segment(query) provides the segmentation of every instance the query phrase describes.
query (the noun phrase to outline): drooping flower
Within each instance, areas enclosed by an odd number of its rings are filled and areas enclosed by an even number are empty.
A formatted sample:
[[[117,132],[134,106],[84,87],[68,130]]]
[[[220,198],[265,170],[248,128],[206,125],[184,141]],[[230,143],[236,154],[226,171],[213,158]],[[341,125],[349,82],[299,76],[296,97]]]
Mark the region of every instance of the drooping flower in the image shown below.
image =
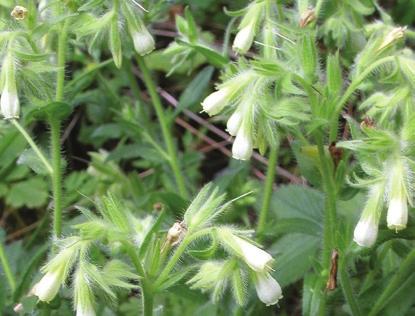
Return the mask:
[[[5,56],[3,63],[2,72],[2,78],[4,82],[3,88],[0,101],[1,109],[2,116],[6,119],[15,119],[19,118],[20,110],[20,104],[19,99],[17,94],[17,90],[15,76],[15,66],[12,54],[10,53]]]
[[[38,283],[32,288],[31,293],[39,298],[39,300],[46,302],[50,302],[57,294],[64,280],[64,275],[62,270],[56,270],[58,271],[53,271],[46,273]]]
[[[405,229],[408,221],[408,191],[407,186],[408,188],[406,177],[407,179],[409,173],[408,169],[405,165],[404,161],[399,157],[395,159],[394,158],[392,168],[390,168],[389,181],[388,196],[389,202],[388,211],[386,219],[387,220],[388,228],[393,229],[397,231],[400,230]]]
[[[237,110],[230,116],[230,117],[227,122],[227,130],[230,135],[235,136],[236,136],[241,125],[243,116],[241,111]]]
[[[232,155],[234,159],[244,160],[248,160],[252,156],[253,150],[253,144],[252,137],[249,132],[247,132],[245,128],[240,128],[237,133],[232,147]]]
[[[216,115],[217,114],[221,112],[227,104],[232,95],[232,91],[230,87],[224,87],[214,92],[207,96],[202,103],[203,110],[210,116]]]
[[[155,42],[152,36],[149,32],[145,26],[141,26],[140,30],[137,30],[131,33],[131,36],[133,41],[134,47],[137,53],[142,56],[147,54],[154,50],[155,46]]]
[[[369,191],[368,198],[360,219],[354,230],[354,240],[359,246],[366,247],[370,247],[374,245],[376,241],[378,233],[378,226],[380,214],[381,210],[383,206],[384,194],[384,182],[380,182],[373,185],[372,186]]]
[[[273,305],[277,304],[279,300],[283,297],[282,294],[282,290],[278,282],[268,273],[256,273],[256,279],[255,286],[258,298],[267,306]]]
[[[359,246],[366,247],[370,247],[374,245],[376,241],[378,233],[378,224],[376,220],[373,216],[369,216],[364,218],[362,217],[359,221],[355,228],[354,233],[354,240]]]
[[[233,50],[239,53],[243,54],[247,52],[252,45],[254,39],[255,33],[255,21],[254,21],[242,28],[237,34],[235,38],[232,46]]]

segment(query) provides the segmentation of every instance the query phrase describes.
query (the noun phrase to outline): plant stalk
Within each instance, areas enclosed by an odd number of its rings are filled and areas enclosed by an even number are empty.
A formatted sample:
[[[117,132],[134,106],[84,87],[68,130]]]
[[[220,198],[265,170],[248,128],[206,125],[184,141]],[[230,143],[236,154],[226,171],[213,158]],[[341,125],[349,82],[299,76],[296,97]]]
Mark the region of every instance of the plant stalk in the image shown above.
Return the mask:
[[[266,226],[273,190],[273,186],[275,179],[276,173],[276,169],[278,158],[278,147],[274,147],[276,148],[271,148],[269,158],[265,183],[263,199],[258,222],[257,226],[257,230],[258,236],[263,237],[264,231]]]
[[[147,89],[156,112],[161,128],[163,137],[167,150],[169,157],[169,162],[175,177],[176,183],[178,187],[179,192],[183,197],[188,198],[188,194],[187,192],[183,175],[181,172],[180,167],[178,161],[178,153],[175,147],[171,130],[165,116],[162,104],[155,85],[152,79],[148,68],[145,63],[144,59],[141,57],[137,57],[138,64],[143,76],[143,80]]]
[[[6,278],[9,284],[11,291],[14,292],[16,288],[16,282],[7,257],[5,252],[4,247],[2,242],[0,242],[0,261],[3,268],[3,270],[6,276]]]
[[[53,171],[52,178],[52,185],[54,204],[53,229],[55,238],[60,238],[62,231],[62,174],[61,151],[60,135],[61,125],[60,119],[51,117],[50,116],[49,121],[51,132],[51,155]],[[67,46],[67,37],[69,22],[67,18],[63,23],[60,34],[59,33],[57,56],[57,65],[58,67],[56,81],[57,83],[55,100],[58,102],[62,102],[64,95],[65,73],[66,54]]]

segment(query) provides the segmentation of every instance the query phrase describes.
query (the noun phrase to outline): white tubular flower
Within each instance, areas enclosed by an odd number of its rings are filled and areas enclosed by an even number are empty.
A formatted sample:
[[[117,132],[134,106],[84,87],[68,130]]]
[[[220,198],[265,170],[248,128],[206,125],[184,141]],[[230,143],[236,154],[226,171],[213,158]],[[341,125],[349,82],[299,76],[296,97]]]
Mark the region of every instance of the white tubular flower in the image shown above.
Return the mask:
[[[154,40],[152,36],[144,26],[142,26],[140,30],[135,31],[131,33],[132,39],[133,39],[134,47],[137,53],[142,56],[147,54],[154,50],[155,48],[155,44]]]
[[[253,145],[251,136],[248,134],[244,128],[240,128],[235,138],[232,148],[232,156],[234,159],[243,160],[247,160],[251,158],[253,151]]]
[[[389,206],[387,214],[387,224],[389,229],[392,229],[398,231],[406,228],[408,219],[408,208],[406,199],[400,198],[392,198],[389,203]]]
[[[362,217],[359,221],[355,228],[354,233],[354,239],[353,239],[359,246],[366,247],[372,247],[375,243],[377,238],[378,232],[378,224],[376,220],[372,217],[368,217],[364,218]]]
[[[77,304],[76,312],[76,316],[94,316],[96,315],[95,310],[91,307],[93,306],[86,307],[88,306],[84,306],[80,303]]]
[[[241,125],[243,116],[242,115],[241,111],[237,110],[230,116],[230,117],[227,122],[227,130],[230,135],[235,136],[236,136]]]
[[[224,87],[206,97],[202,103],[203,110],[210,116],[216,115],[217,114],[223,110],[231,96],[232,90],[230,87]]]
[[[237,34],[235,38],[232,46],[233,50],[241,54],[245,53],[249,50],[252,45],[254,39],[255,33],[255,21],[254,21],[242,28]]]
[[[404,27],[397,27],[392,29],[385,37],[380,46],[378,50],[381,50],[391,45],[396,42],[400,39],[404,37],[407,28],[406,26]]]
[[[268,273],[257,273],[256,276],[257,277],[255,285],[258,298],[267,306],[273,305],[277,304],[279,300],[283,297],[282,294],[282,290],[278,282]]]
[[[50,302],[57,294],[63,281],[62,278],[62,274],[58,271],[53,271],[45,274],[39,282],[32,288],[31,293],[39,298],[39,300],[46,302]]]
[[[360,219],[354,230],[354,240],[359,246],[366,247],[370,247],[374,245],[376,241],[378,233],[378,225],[381,209],[383,207],[384,193],[384,182],[380,182],[371,186],[369,191],[368,198]]]
[[[2,78],[4,82],[3,90],[2,92],[0,102],[2,116],[6,119],[14,119],[19,117],[20,111],[20,104],[17,92],[15,77],[15,66],[12,54],[8,53],[4,59],[3,63],[2,74]]]
[[[16,92],[15,93],[15,89],[9,89],[6,84],[6,86],[3,90],[0,101],[1,107],[1,112],[4,118],[7,119],[15,119],[19,118],[20,110],[20,104],[19,99]]]
[[[263,272],[268,270],[273,260],[272,256],[270,254],[254,245],[243,239],[234,235],[233,234],[233,238],[238,247],[241,252],[241,255],[248,266],[253,270],[259,272]]]

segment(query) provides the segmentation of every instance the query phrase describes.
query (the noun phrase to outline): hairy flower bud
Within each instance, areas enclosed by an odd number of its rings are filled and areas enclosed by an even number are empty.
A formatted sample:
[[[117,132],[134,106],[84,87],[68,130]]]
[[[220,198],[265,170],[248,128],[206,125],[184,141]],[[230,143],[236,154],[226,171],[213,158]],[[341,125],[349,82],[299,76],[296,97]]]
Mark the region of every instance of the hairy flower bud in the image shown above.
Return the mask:
[[[166,237],[167,241],[167,242],[170,246],[174,246],[180,243],[183,239],[186,232],[186,227],[185,229],[184,223],[176,222],[169,230]]]
[[[247,52],[252,45],[254,39],[255,33],[255,22],[251,22],[251,23],[241,29],[237,34],[235,38],[232,46],[233,50],[241,54],[243,54]]]
[[[131,36],[133,40],[134,46],[135,49],[138,54],[142,56],[147,54],[154,50],[155,46],[155,44],[154,40],[152,36],[144,26],[142,26],[141,29],[131,33]]]
[[[278,282],[268,273],[256,273],[256,279],[255,286],[258,298],[267,306],[273,305],[277,304],[279,300],[283,297],[282,294],[282,290]]]
[[[247,132],[244,128],[240,128],[235,138],[232,148],[232,155],[234,159],[244,160],[248,160],[252,156],[253,150],[253,145],[251,136]]]
[[[241,125],[243,116],[242,115],[241,111],[237,110],[236,110],[230,117],[227,122],[227,130],[230,135],[235,136],[236,136]]]

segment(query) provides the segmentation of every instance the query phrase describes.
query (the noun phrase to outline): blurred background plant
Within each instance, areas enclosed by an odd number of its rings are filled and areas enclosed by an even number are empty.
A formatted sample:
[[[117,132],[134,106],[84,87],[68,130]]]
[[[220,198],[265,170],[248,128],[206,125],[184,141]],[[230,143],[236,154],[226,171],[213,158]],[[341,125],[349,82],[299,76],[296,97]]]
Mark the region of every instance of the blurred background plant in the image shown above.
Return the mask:
[[[0,5],[1,112],[5,120],[0,121],[0,244],[0,309],[4,315],[31,313],[54,315],[76,315],[163,315],[414,315],[415,309],[413,272],[415,261],[413,215],[414,119],[414,1],[337,0],[175,1],[39,0],[1,0]],[[247,253],[259,259],[261,270]]]

